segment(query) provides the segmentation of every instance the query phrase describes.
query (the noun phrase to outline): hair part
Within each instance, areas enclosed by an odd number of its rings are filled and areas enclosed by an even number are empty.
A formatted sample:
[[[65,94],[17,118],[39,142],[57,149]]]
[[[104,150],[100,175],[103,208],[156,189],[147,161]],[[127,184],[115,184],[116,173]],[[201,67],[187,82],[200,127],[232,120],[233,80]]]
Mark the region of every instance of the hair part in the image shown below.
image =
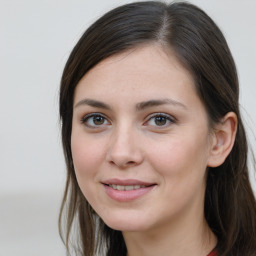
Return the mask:
[[[148,43],[158,43],[170,49],[175,53],[177,58],[192,75],[195,82],[195,88],[207,111],[211,126],[219,122],[224,115],[231,111],[236,113],[238,120],[238,126],[235,143],[230,154],[221,166],[208,169],[207,183],[205,197],[205,217],[210,227],[218,238],[218,245],[219,255],[240,255],[249,256],[254,255],[256,248],[256,205],[249,179],[247,163],[247,143],[246,136],[239,110],[239,84],[235,64],[223,34],[207,14],[197,7],[191,4],[182,2],[169,4],[153,1],[138,2],[121,6],[107,13],[87,29],[72,51],[64,69],[61,81],[60,94],[60,117],[62,124],[62,142],[67,169],[67,181],[59,219],[59,228],[62,235],[62,220],[66,226],[66,235],[63,239],[68,248],[72,228],[76,215],[79,223],[81,255],[86,256],[93,256],[96,252],[103,256],[106,249],[106,256],[126,255],[126,246],[121,232],[108,228],[93,210],[83,195],[76,180],[71,151],[71,139],[74,91],[79,81],[87,72],[101,61],[108,57]],[[66,210],[66,219],[62,219]]]

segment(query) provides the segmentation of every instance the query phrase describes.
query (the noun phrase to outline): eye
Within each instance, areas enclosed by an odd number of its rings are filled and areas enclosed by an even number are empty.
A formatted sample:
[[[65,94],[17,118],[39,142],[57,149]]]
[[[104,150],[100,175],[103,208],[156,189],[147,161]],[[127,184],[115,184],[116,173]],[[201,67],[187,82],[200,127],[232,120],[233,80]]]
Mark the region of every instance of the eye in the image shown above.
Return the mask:
[[[92,128],[98,128],[102,127],[106,125],[109,125],[110,123],[107,119],[106,117],[101,114],[97,113],[92,113],[87,115],[81,119],[81,123],[86,125],[87,127]]]
[[[146,123],[147,125],[161,127],[166,127],[176,122],[175,118],[172,117],[172,116],[162,113],[159,113],[151,115]]]

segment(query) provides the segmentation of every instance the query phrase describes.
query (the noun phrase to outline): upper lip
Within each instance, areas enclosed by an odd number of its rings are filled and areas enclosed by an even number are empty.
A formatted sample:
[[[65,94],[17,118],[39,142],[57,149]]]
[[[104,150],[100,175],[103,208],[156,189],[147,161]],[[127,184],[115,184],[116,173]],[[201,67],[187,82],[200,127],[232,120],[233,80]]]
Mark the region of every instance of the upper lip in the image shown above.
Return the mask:
[[[146,182],[134,179],[118,179],[114,178],[114,179],[103,180],[101,183],[108,185],[120,185],[127,186],[132,185],[149,186],[155,185],[155,183]]]

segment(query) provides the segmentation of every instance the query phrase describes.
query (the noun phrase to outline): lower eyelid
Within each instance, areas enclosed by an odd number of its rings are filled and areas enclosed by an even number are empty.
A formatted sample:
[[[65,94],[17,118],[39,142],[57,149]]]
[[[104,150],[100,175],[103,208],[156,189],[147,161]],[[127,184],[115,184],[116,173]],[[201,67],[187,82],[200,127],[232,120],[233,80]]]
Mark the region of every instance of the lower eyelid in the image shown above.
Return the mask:
[[[168,126],[168,121],[169,123],[170,124],[178,122],[176,121],[178,120],[174,117],[170,115],[163,113],[159,112],[161,113],[154,113],[148,116],[148,117],[144,123],[145,124],[147,123],[154,118],[159,117],[161,117],[166,118],[167,122],[167,124],[162,126],[163,127]],[[92,117],[98,116],[102,117],[104,119],[104,123],[106,122],[106,120],[109,125],[111,123],[108,118],[104,115],[96,112],[97,113],[92,113],[84,115],[81,119],[80,117],[80,122],[85,125],[86,125],[87,122],[89,118],[94,118]],[[98,125],[98,127],[107,125],[108,124],[101,124],[103,125]],[[90,127],[94,127],[93,125],[89,125],[89,124],[86,126]],[[94,126],[97,127],[97,125]],[[158,126],[161,127],[161,125]]]
[[[81,123],[84,124],[88,121],[88,119],[92,118],[96,116],[101,116],[99,117],[105,118],[103,119],[109,122],[107,118],[103,115],[99,113],[90,113],[92,114],[88,114],[84,116],[80,119]]]

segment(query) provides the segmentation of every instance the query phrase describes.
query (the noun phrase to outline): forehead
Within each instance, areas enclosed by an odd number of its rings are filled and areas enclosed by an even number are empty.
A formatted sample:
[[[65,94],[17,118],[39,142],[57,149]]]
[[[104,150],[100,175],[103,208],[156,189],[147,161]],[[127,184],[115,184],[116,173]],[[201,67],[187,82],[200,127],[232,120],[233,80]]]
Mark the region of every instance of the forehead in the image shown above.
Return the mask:
[[[136,47],[117,54],[111,56],[103,60],[86,73],[85,77],[91,74],[89,73],[110,71],[112,68],[123,67],[124,65],[127,72],[132,71],[134,72],[134,68],[135,66],[138,72],[145,71],[151,71],[152,75],[155,71],[159,72],[160,71],[170,73],[174,69],[186,73],[186,75],[192,78],[189,71],[185,69],[176,56],[175,52],[169,47],[165,47],[158,43],[153,43],[149,44],[143,44]],[[170,65],[172,67],[170,70]]]
[[[122,53],[111,56],[100,62],[88,72],[84,76],[78,84],[75,93],[75,101],[79,100],[86,95],[99,97],[103,98],[113,91],[118,92],[120,97],[123,95],[135,97],[144,96],[144,100],[148,97],[152,97],[152,94],[158,97],[164,97],[167,92],[174,95],[174,96],[183,98],[187,95],[195,94],[195,90],[194,81],[189,71],[184,68],[180,63],[173,52],[165,50],[163,47],[157,44],[150,45],[146,45],[135,48]]]

